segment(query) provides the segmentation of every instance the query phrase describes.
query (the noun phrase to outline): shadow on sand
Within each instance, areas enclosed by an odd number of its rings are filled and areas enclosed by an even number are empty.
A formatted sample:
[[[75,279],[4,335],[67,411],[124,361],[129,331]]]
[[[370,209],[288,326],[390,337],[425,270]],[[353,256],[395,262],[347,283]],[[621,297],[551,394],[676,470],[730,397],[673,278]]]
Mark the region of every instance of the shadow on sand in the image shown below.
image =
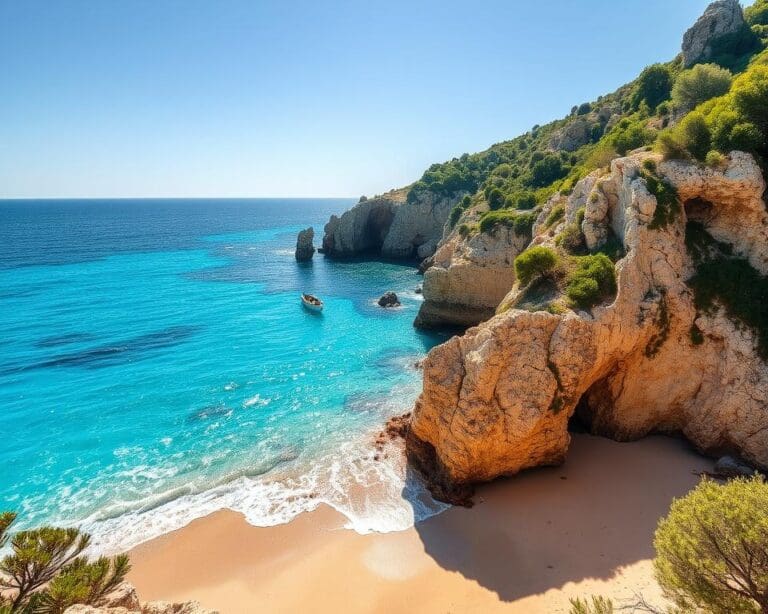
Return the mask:
[[[711,462],[692,451],[684,441],[655,436],[634,443],[620,443],[584,434],[574,436],[566,464],[560,467],[531,470],[514,477],[496,481],[479,489],[472,509],[455,508],[417,524],[416,529],[427,553],[444,569],[457,572],[496,593],[501,600],[509,602],[588,578],[611,579],[621,567],[653,556],[652,538],[659,518],[667,513],[671,500],[688,492],[700,479],[694,472],[711,469]]]

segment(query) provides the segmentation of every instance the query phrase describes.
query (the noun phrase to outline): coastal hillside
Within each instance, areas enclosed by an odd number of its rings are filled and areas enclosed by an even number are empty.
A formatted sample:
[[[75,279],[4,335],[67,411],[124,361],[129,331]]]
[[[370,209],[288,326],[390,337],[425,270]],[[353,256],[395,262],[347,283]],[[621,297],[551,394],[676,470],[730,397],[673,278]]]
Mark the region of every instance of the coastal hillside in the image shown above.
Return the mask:
[[[569,424],[576,420],[591,432],[627,442],[654,432],[682,434],[702,452],[714,456],[733,454],[762,469],[768,468],[768,326],[764,306],[768,297],[768,222],[765,174],[768,148],[768,52],[764,51],[768,19],[768,3],[760,1],[744,12],[735,0],[715,1],[684,36],[682,54],[667,64],[648,67],[634,83],[595,103],[575,108],[572,119],[554,123],[502,146],[511,152],[451,214],[445,236],[424,279],[425,300],[416,323],[426,325],[483,323],[433,350],[425,361],[423,391],[414,409],[407,446],[410,460],[428,476],[438,497],[462,501],[469,485],[536,466],[560,464],[570,443]],[[587,122],[598,139],[575,146],[571,155],[554,146],[573,145],[574,126]],[[411,190],[430,190],[430,182],[422,180]],[[540,153],[542,138],[551,145],[548,153]],[[444,169],[461,169],[461,161],[452,161]]]

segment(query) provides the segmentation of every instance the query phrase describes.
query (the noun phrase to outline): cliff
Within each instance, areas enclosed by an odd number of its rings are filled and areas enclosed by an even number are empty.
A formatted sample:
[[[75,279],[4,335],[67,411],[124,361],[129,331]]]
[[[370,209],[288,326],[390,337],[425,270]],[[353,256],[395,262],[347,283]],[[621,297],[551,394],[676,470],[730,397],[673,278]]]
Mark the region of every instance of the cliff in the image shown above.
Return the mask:
[[[662,162],[658,156],[639,154],[614,160],[606,173],[596,172],[581,180],[567,200],[564,219],[551,229],[537,223],[532,244],[554,246],[581,206],[585,208],[580,230],[599,250],[613,234],[626,254],[616,262],[617,293],[590,309],[569,308],[558,295],[556,282],[534,305],[530,299],[541,278],[523,286],[516,282],[495,317],[433,349],[424,362],[424,386],[413,413],[407,448],[410,460],[433,480],[438,494],[535,466],[561,463],[569,449],[568,421],[576,412],[592,431],[619,440],[636,439],[652,432],[681,433],[705,454],[738,453],[757,467],[768,468],[768,371],[760,331],[735,315],[740,312],[719,298],[708,301],[701,278],[714,263],[741,264],[733,270],[751,270],[753,275],[733,283],[749,285],[752,278],[764,284],[768,266],[768,218],[764,201],[765,181],[754,158],[734,151],[718,169],[682,161]],[[740,288],[739,300],[763,301],[754,284]]]
[[[439,196],[428,192],[410,200],[406,199],[410,188],[402,188],[374,198],[362,200],[340,216],[332,216],[324,228],[323,251],[329,257],[342,258],[365,254],[394,259],[423,259],[434,254],[438,242],[441,238],[448,215],[456,203],[465,193],[460,191],[448,196]]]

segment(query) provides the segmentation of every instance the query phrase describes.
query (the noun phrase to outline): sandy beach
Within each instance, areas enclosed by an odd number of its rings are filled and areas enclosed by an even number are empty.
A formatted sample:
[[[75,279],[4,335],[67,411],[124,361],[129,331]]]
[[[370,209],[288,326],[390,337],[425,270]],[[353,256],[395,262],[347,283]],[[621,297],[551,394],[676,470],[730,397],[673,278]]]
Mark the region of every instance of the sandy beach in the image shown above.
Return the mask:
[[[627,444],[581,434],[574,436],[567,463],[560,467],[533,470],[480,488],[473,509],[453,508],[403,532],[363,535],[344,529],[344,517],[326,506],[302,515],[289,524],[266,528],[253,527],[235,512],[223,511],[198,520],[184,528],[141,545],[131,552],[133,567],[130,577],[143,599],[196,600],[225,614],[260,612],[479,612],[567,612],[569,597],[597,593],[628,601],[638,592],[652,603],[661,597],[652,575],[652,535],[658,519],[666,512],[672,499],[689,491],[700,479],[696,473],[711,468],[711,462],[692,451],[684,441],[658,436]]]

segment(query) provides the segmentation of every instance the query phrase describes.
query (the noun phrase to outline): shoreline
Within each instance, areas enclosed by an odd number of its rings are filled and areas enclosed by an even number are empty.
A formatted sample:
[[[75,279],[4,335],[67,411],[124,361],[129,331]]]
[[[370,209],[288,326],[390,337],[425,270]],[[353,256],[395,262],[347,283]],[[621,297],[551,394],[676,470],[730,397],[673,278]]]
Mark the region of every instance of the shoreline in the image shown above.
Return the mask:
[[[474,508],[453,507],[400,532],[360,534],[344,528],[346,518],[326,505],[300,515],[288,523],[270,527],[252,527],[238,512],[220,511],[194,521],[183,528],[141,544],[130,551],[133,569],[128,577],[144,599],[195,600],[224,614],[252,612],[334,611],[363,612],[411,611],[438,612],[568,612],[568,597],[602,594],[621,602],[640,592],[651,604],[662,598],[652,576],[652,535],[659,518],[666,514],[673,497],[680,497],[700,481],[696,472],[710,470],[713,462],[697,453],[684,441],[655,435],[633,443],[620,443],[584,434],[575,434],[566,463],[560,467],[536,469],[479,487]]]

